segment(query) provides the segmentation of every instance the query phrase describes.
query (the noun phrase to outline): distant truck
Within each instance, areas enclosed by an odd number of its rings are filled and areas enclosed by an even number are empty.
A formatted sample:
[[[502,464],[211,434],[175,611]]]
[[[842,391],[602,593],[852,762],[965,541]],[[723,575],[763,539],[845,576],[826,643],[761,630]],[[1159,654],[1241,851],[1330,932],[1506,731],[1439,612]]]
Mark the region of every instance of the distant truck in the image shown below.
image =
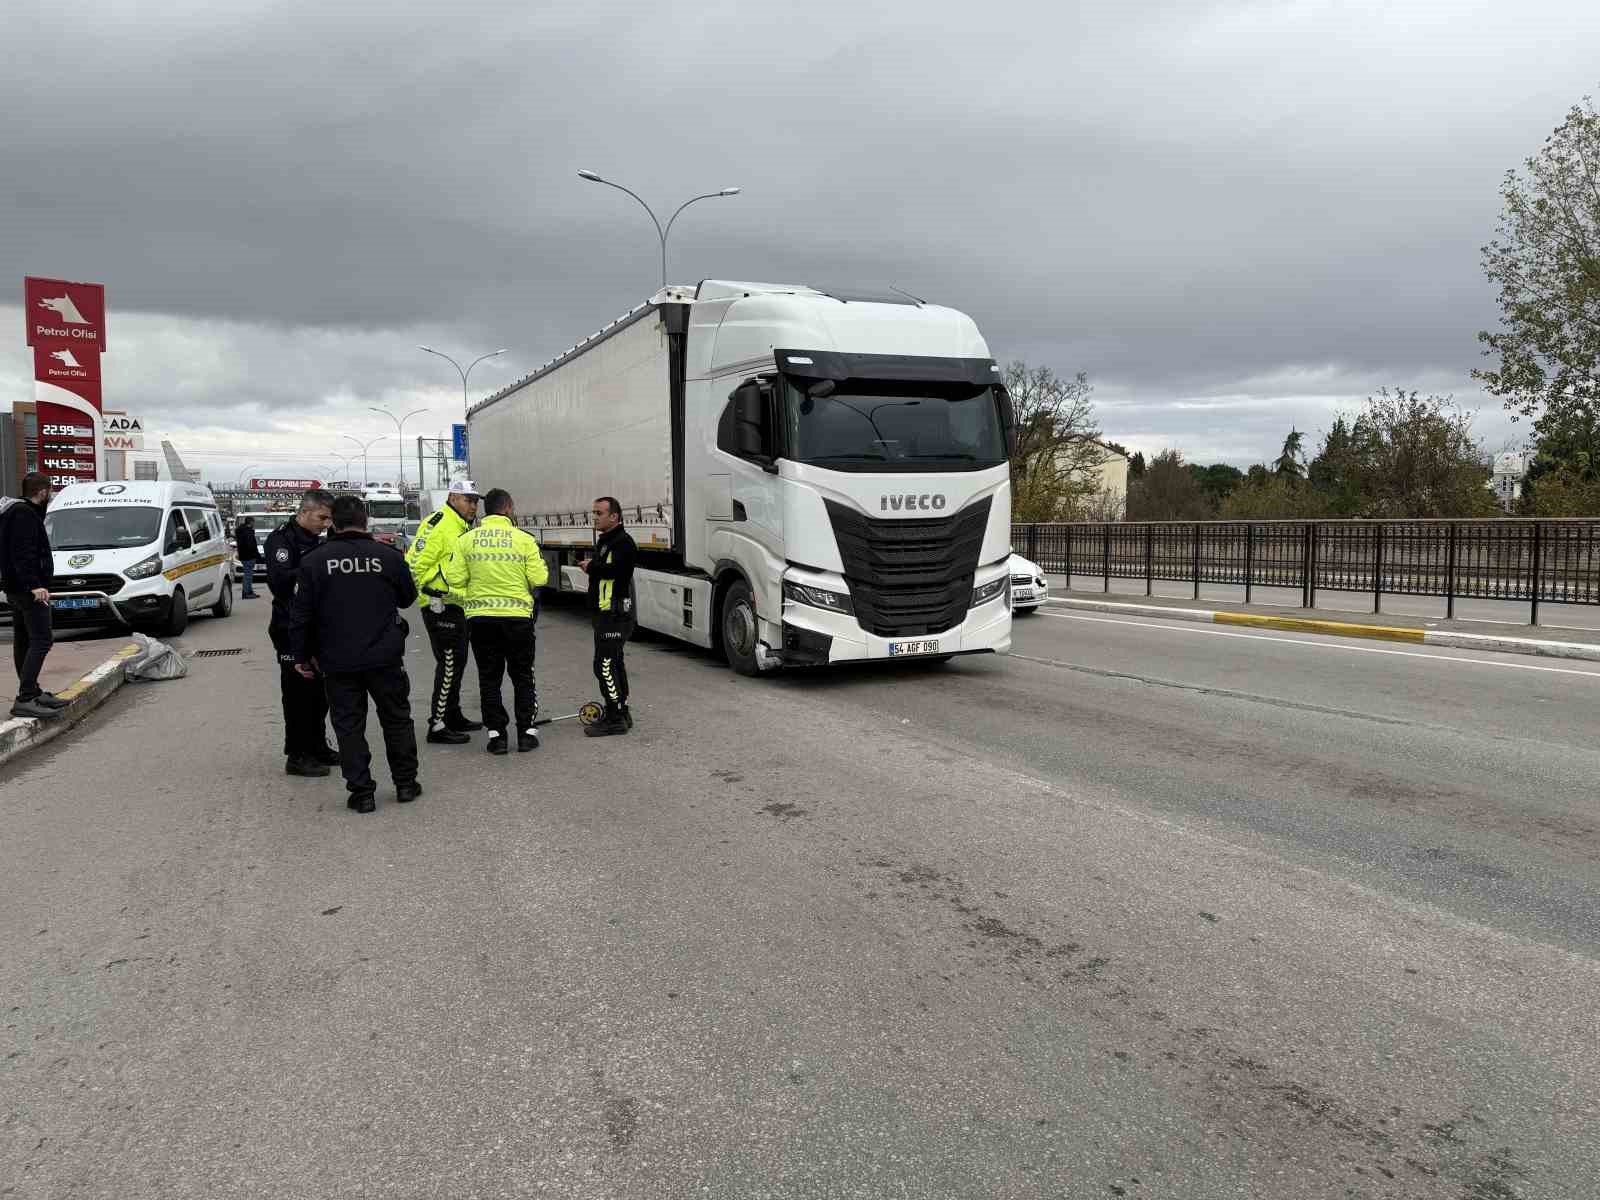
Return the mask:
[[[735,671],[752,675],[781,666],[1008,651],[1011,640],[1008,447],[1013,419],[1001,373],[972,319],[957,311],[900,297],[829,293],[805,287],[706,280],[696,288],[668,288],[525,378],[473,407],[468,414],[472,475],[481,488],[505,487],[516,499],[519,523],[537,535],[562,591],[586,585],[577,561],[592,547],[591,500],[614,495],[641,550],[636,582],[640,625],[722,653]]]
[[[368,514],[368,528],[376,540],[391,543],[404,551],[409,542],[407,534],[407,501],[402,493],[390,487],[367,487],[360,494],[366,505]]]

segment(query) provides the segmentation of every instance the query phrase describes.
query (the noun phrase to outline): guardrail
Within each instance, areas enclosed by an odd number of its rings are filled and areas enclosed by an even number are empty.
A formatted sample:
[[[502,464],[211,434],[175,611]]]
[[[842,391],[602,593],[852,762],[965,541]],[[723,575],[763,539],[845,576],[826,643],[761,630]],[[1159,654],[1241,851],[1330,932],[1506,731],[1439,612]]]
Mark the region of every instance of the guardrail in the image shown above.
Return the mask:
[[[1453,617],[1457,598],[1527,602],[1531,624],[1538,625],[1540,603],[1600,605],[1600,519],[1538,520],[1505,519],[1489,521],[1462,520],[1177,522],[1013,524],[1013,547],[1050,573],[1082,576],[1100,576],[1108,593],[1113,579],[1143,580],[1149,596],[1155,580],[1193,583],[1196,600],[1202,583],[1243,586],[1247,604],[1257,586],[1300,590],[1303,608],[1315,608],[1318,591],[1370,592],[1375,613],[1380,613],[1384,594],[1434,596],[1446,599],[1446,617]]]

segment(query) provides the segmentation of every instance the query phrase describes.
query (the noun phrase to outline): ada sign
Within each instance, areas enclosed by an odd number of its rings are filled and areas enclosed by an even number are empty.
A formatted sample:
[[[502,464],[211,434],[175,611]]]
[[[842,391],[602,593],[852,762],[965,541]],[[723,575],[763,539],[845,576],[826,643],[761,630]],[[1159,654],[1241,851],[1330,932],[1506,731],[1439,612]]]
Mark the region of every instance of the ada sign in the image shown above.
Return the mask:
[[[140,418],[124,413],[105,412],[103,416],[103,429],[108,434],[143,435],[144,427]]]
[[[25,276],[24,314],[27,346],[51,350],[68,349],[81,361],[84,354],[95,355],[106,349],[104,285]]]

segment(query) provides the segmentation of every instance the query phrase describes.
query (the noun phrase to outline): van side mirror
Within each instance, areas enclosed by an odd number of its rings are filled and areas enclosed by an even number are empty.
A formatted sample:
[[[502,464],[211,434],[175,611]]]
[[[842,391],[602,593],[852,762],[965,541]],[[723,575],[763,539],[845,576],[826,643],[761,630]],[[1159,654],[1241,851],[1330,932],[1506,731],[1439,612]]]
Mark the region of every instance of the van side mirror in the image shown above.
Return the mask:
[[[741,456],[756,458],[771,458],[770,388],[760,380],[748,380],[735,389],[732,396],[734,410],[735,440],[737,451]]]

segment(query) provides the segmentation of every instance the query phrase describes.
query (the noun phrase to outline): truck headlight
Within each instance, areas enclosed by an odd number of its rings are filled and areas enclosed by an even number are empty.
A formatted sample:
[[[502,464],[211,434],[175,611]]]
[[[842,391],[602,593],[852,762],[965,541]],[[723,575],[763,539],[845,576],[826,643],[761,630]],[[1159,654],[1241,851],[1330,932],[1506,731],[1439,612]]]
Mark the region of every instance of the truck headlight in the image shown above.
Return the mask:
[[[134,580],[146,578],[159,573],[161,566],[161,557],[153,555],[125,569],[123,573],[128,578]]]
[[[809,585],[786,581],[783,586],[783,594],[785,599],[816,608],[853,616],[853,604],[849,595],[835,592]]]
[[[975,588],[972,594],[972,608],[992,601],[1008,591],[1010,579],[1008,575]]]

